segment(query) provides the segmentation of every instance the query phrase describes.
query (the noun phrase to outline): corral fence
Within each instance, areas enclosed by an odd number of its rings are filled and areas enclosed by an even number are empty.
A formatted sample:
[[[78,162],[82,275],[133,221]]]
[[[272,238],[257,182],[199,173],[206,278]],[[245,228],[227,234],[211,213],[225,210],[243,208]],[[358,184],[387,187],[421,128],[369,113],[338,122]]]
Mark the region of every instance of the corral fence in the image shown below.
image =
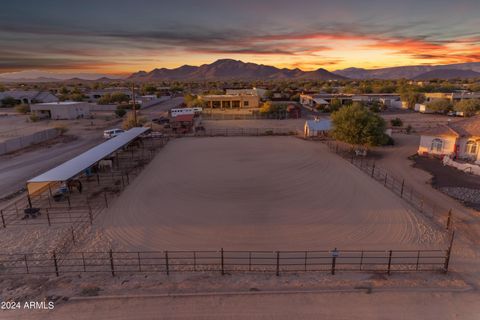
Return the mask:
[[[357,156],[353,147],[342,144],[332,141],[327,141],[325,142],[329,149],[350,162],[366,174],[380,183],[385,187],[390,190],[433,221],[439,223],[448,230],[451,230],[452,216],[452,211],[444,212],[433,202],[426,200],[426,197],[409,185],[404,178],[399,177],[392,174],[385,169],[377,165],[376,164],[374,159],[369,159],[362,156]],[[437,221],[438,218],[443,219],[441,218],[446,217],[445,221]]]
[[[231,113],[214,113],[202,112],[201,116],[203,120],[277,120],[298,119],[302,118],[298,115],[294,114],[292,115],[287,112],[280,113],[264,114],[240,113],[233,114]]]
[[[253,272],[274,273],[278,276],[283,273],[320,272],[334,274],[338,272],[380,272],[389,274],[393,272],[448,272],[451,246],[446,250],[390,250],[384,251],[362,250],[286,251],[226,251],[222,249],[217,251],[161,251],[139,252],[71,252],[64,254],[56,253],[0,254],[0,275],[47,274],[59,275],[77,273],[109,273],[113,276],[123,273],[162,273],[167,274],[181,272],[217,272],[223,274],[241,272]]]
[[[200,137],[204,136],[208,137],[217,136],[273,136],[278,135],[282,136],[291,135],[297,135],[298,133],[297,129],[293,128],[210,128],[204,130],[196,131],[192,136]]]
[[[123,151],[117,155],[114,161],[115,165],[105,171],[99,171],[88,177],[83,174],[76,179],[82,182],[83,192],[69,192],[60,200],[56,201],[48,191],[40,195],[26,196],[0,209],[0,229],[12,225],[49,225],[68,224],[73,225],[81,223],[87,223],[91,224],[101,211],[109,206],[111,199],[119,195],[153,158],[156,151],[168,142],[164,137],[158,139],[151,139],[151,143],[146,150],[142,149],[128,150]],[[24,212],[30,207],[36,208],[37,212],[33,217]]]

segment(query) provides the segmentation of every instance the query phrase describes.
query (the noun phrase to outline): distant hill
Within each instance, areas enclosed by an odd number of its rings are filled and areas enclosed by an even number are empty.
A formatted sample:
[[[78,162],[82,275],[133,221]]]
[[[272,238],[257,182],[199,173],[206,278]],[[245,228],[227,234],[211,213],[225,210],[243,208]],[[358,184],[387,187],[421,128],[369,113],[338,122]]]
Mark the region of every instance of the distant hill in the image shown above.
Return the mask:
[[[205,64],[198,67],[196,66],[185,65],[178,68],[172,69],[163,68],[159,69],[155,69],[149,72],[141,71],[134,73],[128,77],[128,79],[149,81],[152,80],[254,80],[258,79],[269,80],[294,79],[331,80],[337,80],[346,79],[343,76],[334,74],[324,69],[320,69],[313,71],[303,71],[299,69],[276,68],[276,67],[251,63],[246,63],[241,61],[229,59],[223,59],[215,61],[211,64]]]
[[[387,68],[373,69],[350,68],[335,71],[332,73],[353,79],[398,79],[402,78],[409,79],[414,79],[419,76],[428,72],[438,70],[448,70],[453,69],[460,72],[453,72],[452,71],[451,76],[443,78],[445,79],[458,78],[457,73],[461,77],[460,73],[462,71],[467,71],[480,72],[480,62],[475,62],[471,63],[467,63],[444,65],[426,66],[428,65],[412,66],[404,66]],[[467,76],[470,73],[463,73]],[[446,77],[448,73],[444,73]]]
[[[419,80],[444,79],[457,79],[480,78],[480,72],[477,72],[470,70],[448,69],[438,69],[430,71],[420,74],[412,79]]]

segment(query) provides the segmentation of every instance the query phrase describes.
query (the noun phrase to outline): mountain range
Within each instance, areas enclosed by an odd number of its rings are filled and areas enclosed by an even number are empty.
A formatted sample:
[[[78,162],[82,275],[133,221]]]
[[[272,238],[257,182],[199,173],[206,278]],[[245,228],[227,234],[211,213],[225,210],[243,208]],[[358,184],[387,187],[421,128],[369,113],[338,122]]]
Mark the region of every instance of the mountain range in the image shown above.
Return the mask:
[[[138,81],[176,80],[180,81],[197,80],[205,81],[224,80],[331,80],[358,79],[411,79],[418,80],[468,78],[480,78],[480,62],[476,62],[444,65],[428,65],[404,66],[374,69],[350,68],[330,72],[321,68],[311,71],[304,71],[297,68],[293,69],[283,68],[228,59],[221,59],[209,64],[204,64],[200,66],[185,65],[174,69],[161,68],[150,71],[139,71],[122,78],[117,75],[87,74],[72,74],[44,72],[34,70],[0,74],[0,82],[58,82],[101,81],[106,82],[124,79]]]
[[[132,74],[127,79],[144,81],[161,80],[275,80],[290,79],[295,80],[300,79],[323,80],[339,80],[346,79],[346,77],[333,73],[321,68],[313,71],[303,71],[297,68],[293,69],[282,68],[282,69],[276,67],[252,63],[246,63],[241,61],[229,59],[220,59],[210,64],[206,64],[199,66],[194,66],[186,65],[173,69],[162,68],[153,70],[149,72],[141,71]]]
[[[445,65],[429,65],[407,66],[373,69],[350,68],[335,71],[332,73],[352,79],[399,79],[403,78],[408,79],[425,80],[437,78],[440,79],[471,78],[480,77],[480,62],[474,62],[470,63],[465,63]]]

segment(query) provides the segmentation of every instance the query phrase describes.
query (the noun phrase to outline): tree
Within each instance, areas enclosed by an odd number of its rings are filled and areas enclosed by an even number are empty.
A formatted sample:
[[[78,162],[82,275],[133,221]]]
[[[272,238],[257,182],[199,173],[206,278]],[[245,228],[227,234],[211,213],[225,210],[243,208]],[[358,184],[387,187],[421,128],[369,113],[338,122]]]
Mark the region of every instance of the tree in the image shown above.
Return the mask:
[[[120,118],[123,118],[125,115],[127,111],[123,108],[116,107],[118,108],[115,110],[115,114]]]
[[[465,116],[471,116],[475,114],[480,111],[480,99],[464,99],[454,104],[454,110],[458,112],[463,112]]]
[[[329,106],[329,110],[333,112],[338,110],[342,107],[342,103],[340,99],[336,98],[332,99]]]
[[[415,104],[424,102],[425,100],[425,95],[422,93],[410,90],[406,89],[408,90],[400,92],[400,97],[402,101],[407,102],[407,105],[409,109],[414,109],[415,105]]]
[[[385,133],[386,125],[385,121],[379,116],[357,103],[353,103],[352,105],[342,107],[331,115],[333,127],[332,134],[335,139],[354,145],[360,145],[368,147],[386,144],[388,139]]]
[[[133,112],[129,112],[127,116],[123,121],[122,125],[123,129],[127,130],[132,128],[135,127],[142,127],[147,121],[147,119],[138,115],[137,116],[137,122],[135,125],[135,118]]]
[[[452,108],[452,106],[449,100],[447,99],[435,99],[428,103],[427,104],[427,108],[431,110],[436,112],[445,113],[451,110]]]
[[[2,102],[1,103],[2,107],[13,107],[20,103],[17,100],[12,97],[6,97],[0,101]]]

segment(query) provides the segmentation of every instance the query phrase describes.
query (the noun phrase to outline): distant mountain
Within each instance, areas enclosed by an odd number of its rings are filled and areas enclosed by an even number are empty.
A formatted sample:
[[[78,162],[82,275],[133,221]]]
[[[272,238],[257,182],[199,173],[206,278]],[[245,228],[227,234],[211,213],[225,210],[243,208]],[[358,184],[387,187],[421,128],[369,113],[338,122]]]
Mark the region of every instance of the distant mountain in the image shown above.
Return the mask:
[[[71,73],[53,72],[37,70],[26,70],[22,71],[5,73],[0,73],[0,82],[55,82],[72,80],[81,81],[98,80],[104,78],[112,79],[112,80],[122,78],[115,75],[110,75],[95,73]]]
[[[282,69],[271,66],[250,63],[229,59],[222,59],[216,61],[211,64],[205,64],[198,67],[194,66],[186,65],[173,69],[162,68],[153,70],[149,72],[141,71],[132,74],[127,79],[151,81],[152,80],[254,80],[258,79],[269,80],[292,79],[332,80],[337,80],[346,79],[343,76],[334,74],[324,69],[320,69],[313,71],[303,71],[299,69]]]
[[[398,79],[402,78],[409,79],[414,79],[419,76],[428,72],[436,70],[446,70],[453,69],[459,71],[469,71],[480,72],[480,62],[475,62],[471,63],[467,63],[444,65],[426,66],[428,65],[410,66],[404,66],[387,68],[373,69],[350,68],[335,71],[332,73],[353,79]],[[452,71],[451,77],[446,77],[442,79],[458,78],[457,73]],[[461,77],[460,73],[458,73]]]
[[[421,74],[413,78],[415,80],[421,80],[442,79],[454,79],[458,78],[459,79],[480,78],[480,73],[471,70],[449,69],[438,69],[430,71]]]

